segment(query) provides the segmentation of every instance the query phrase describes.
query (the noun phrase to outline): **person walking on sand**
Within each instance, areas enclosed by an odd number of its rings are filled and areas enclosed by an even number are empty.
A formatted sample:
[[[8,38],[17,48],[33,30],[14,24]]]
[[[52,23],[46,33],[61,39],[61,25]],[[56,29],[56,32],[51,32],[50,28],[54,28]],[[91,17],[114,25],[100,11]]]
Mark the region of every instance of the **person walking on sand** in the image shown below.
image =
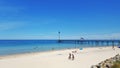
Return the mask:
[[[74,60],[75,56],[74,58],[74,54],[72,54],[72,60]]]
[[[115,50],[114,44],[113,46],[112,44],[112,49]]]
[[[70,52],[68,58],[70,61],[71,57],[71,53]]]

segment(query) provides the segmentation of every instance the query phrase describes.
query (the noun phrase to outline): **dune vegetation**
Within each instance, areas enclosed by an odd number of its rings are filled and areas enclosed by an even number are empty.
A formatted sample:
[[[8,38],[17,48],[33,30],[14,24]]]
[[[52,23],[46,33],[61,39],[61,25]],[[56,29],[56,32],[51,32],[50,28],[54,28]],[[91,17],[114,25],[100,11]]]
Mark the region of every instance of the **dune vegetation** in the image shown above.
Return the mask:
[[[116,61],[111,68],[120,68],[120,61]]]

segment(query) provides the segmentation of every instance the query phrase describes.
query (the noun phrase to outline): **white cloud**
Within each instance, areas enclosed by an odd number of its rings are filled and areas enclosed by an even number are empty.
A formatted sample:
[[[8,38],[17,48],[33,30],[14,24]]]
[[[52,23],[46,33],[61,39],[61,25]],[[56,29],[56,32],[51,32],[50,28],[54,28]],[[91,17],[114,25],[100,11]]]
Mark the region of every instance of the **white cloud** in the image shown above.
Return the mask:
[[[91,38],[100,39],[120,39],[120,33],[112,33],[110,34],[104,34],[96,35],[92,35],[88,36]]]
[[[111,39],[115,40],[116,39],[120,39],[120,33],[113,33],[111,34],[106,34],[102,35],[104,34],[96,35],[98,34],[94,35],[96,34],[92,35],[81,35],[77,36],[79,35],[75,36],[71,36],[73,35],[66,36],[62,35],[61,38],[62,39],[80,39],[82,37],[85,39]],[[55,35],[51,35],[37,34],[20,34],[18,35],[12,35],[5,37],[0,38],[3,39],[58,39],[58,35],[57,34]]]
[[[25,7],[14,5],[13,5],[10,3],[6,1],[2,0],[3,1],[0,0],[0,14],[1,16],[5,16],[9,15],[7,16],[12,15],[16,15],[23,11],[24,9],[25,11]]]
[[[21,27],[25,24],[21,22],[5,22],[3,23],[4,22],[0,23],[0,31],[2,31],[14,29],[20,27]]]
[[[120,39],[120,33],[112,33],[110,34],[94,34],[88,35],[90,34],[86,35],[88,34],[84,35],[80,35],[72,36],[72,35],[60,37],[63,39],[80,39],[82,37],[86,39]]]
[[[0,37],[0,39],[58,39],[56,37],[52,36],[39,35],[31,35],[27,34],[29,35],[25,34],[27,35],[12,35],[5,37]]]

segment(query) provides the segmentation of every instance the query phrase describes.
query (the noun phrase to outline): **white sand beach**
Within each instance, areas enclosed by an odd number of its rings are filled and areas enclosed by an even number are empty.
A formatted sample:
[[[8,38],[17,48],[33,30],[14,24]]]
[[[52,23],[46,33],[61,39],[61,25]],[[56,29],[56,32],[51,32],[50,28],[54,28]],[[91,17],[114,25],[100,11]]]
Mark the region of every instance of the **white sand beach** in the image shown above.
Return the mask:
[[[56,51],[47,52],[37,53],[28,54],[18,55],[14,55],[2,57],[0,57],[0,68],[90,68],[92,64],[93,65],[100,63],[101,61],[105,61],[104,60],[114,56],[119,53],[120,55],[120,49],[116,47],[114,51],[112,48],[113,47],[95,47],[93,48],[84,48],[83,50],[75,49],[64,50]],[[72,53],[70,52],[75,50],[77,50],[77,53],[74,53],[75,57],[76,58],[72,61],[73,60],[68,60],[69,53]]]

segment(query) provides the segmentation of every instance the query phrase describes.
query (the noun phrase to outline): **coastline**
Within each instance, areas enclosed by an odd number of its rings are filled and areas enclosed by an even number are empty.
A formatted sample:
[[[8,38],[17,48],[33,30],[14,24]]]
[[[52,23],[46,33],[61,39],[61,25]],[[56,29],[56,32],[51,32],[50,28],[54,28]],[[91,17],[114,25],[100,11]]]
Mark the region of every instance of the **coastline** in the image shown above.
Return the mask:
[[[98,48],[111,47],[112,49],[112,46],[96,46],[98,47],[95,46],[93,47],[85,47],[75,48],[71,48],[61,49],[55,50],[43,51],[34,52],[22,53],[15,54],[5,55],[0,55],[0,59],[9,58],[11,58],[14,57],[12,58],[17,57],[27,55],[32,55],[39,54],[48,53],[60,51],[65,51],[69,50],[72,51],[76,50],[80,50],[80,48],[85,49]]]
[[[55,50],[45,51],[35,52],[23,53],[16,54],[4,55],[0,56],[0,60],[3,59],[7,58],[11,58],[23,56],[28,55],[28,56],[32,55],[41,54],[51,53],[58,52],[66,51],[70,50],[70,51],[78,49],[79,48],[71,48],[69,49],[65,49]]]
[[[0,60],[1,58],[10,57],[18,56],[27,55],[36,54],[45,53],[58,51],[71,50],[80,49],[80,48],[84,49],[93,48],[98,48],[111,47],[112,49],[112,46],[91,46],[89,47],[81,47],[77,48],[79,47],[75,48],[76,47],[72,48],[68,48],[62,49],[57,49],[45,51],[32,52],[19,53],[13,54],[4,55],[0,55]]]
[[[43,52],[31,53],[15,55],[5,56],[1,57],[0,62],[0,67],[3,68],[9,68],[7,67],[12,68],[69,68],[67,67],[71,68],[75,67],[76,68],[81,68],[79,67],[86,68],[90,68],[91,65],[93,65],[97,64],[102,61],[109,58],[114,56],[119,53],[120,55],[120,49],[116,47],[114,48],[117,50],[113,50],[112,47],[94,47],[90,48],[83,48],[83,50],[77,49],[68,49],[51,51]],[[74,53],[75,57],[75,60],[74,61],[68,60],[68,54],[76,50],[77,50],[77,53]]]

